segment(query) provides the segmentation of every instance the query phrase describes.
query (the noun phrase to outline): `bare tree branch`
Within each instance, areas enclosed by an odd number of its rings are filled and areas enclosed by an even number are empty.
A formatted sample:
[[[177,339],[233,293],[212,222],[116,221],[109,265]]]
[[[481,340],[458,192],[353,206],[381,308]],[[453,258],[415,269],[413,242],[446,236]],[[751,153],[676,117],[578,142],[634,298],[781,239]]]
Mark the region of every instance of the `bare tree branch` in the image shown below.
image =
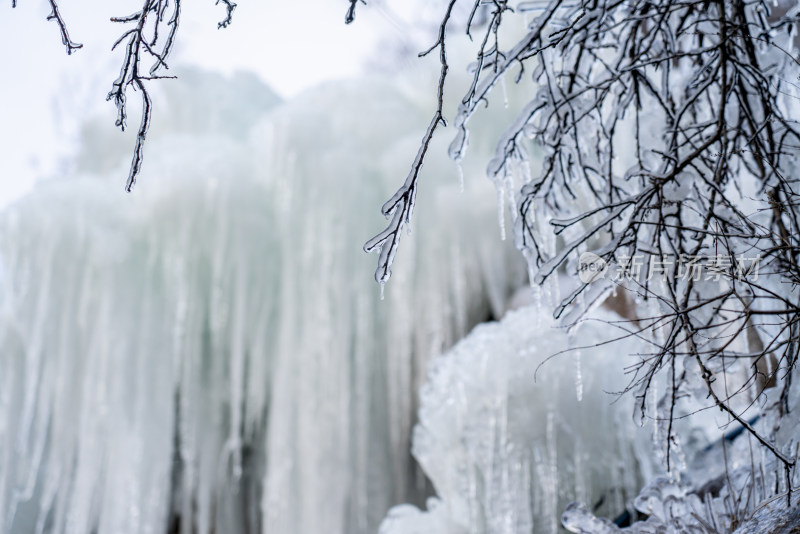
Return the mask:
[[[83,44],[72,41],[69,35],[66,24],[61,14],[58,6],[56,0],[49,0],[51,8],[51,13],[48,15],[47,20],[54,21],[58,24],[62,40],[62,44],[66,47],[67,54],[70,55],[75,51],[83,47]],[[12,0],[12,8],[16,8],[16,0]]]
[[[363,4],[366,4],[366,0],[347,0],[350,2],[350,6],[348,8],[345,18],[345,23],[348,24],[352,23],[355,19],[355,15],[356,5],[359,1]]]
[[[456,135],[450,147],[450,157],[459,162],[467,151],[469,119],[487,102],[489,93],[509,74],[518,83],[533,80],[532,95],[500,138],[486,173],[507,200],[513,221],[515,242],[528,261],[536,283],[544,283],[557,271],[575,272],[576,258],[587,251],[618,275],[613,282],[638,294],[646,306],[657,305],[661,313],[646,321],[640,317],[630,335],[649,336],[655,352],[642,356],[627,390],[635,393],[641,414],[654,381],[663,374],[670,387],[663,399],[667,457],[669,463],[677,405],[694,376],[681,370],[688,359],[697,364],[711,403],[738,422],[788,470],[796,461],[741,415],[753,403],[752,388],[781,385],[784,410],[800,343],[797,288],[800,283],[800,183],[792,174],[799,167],[800,129],[789,111],[799,97],[797,58],[790,51],[797,32],[798,10],[779,16],[762,0],[740,1],[551,0],[522,3],[517,10],[536,15],[526,35],[507,50],[499,50],[497,35],[508,9],[503,1],[486,2],[491,14],[477,39],[474,19],[480,3],[473,4],[466,31],[477,47],[474,74],[455,116]],[[366,243],[365,250],[381,249],[375,280],[386,283],[403,225],[408,223],[414,203],[418,174],[437,125],[442,121],[441,102],[404,184],[382,209],[393,220],[385,230]],[[579,296],[601,282],[582,283],[556,308],[555,317],[564,317],[579,304]],[[729,390],[729,367],[743,358],[751,361],[751,374]],[[531,173],[528,153],[532,148],[544,154],[538,173]],[[630,259],[639,258],[648,272],[632,277]],[[447,11],[436,47],[444,48]],[[758,263],[755,273],[744,266],[748,257]]]
[[[228,27],[232,21],[233,12],[237,6],[237,4],[229,0],[216,0],[216,6],[221,2],[223,3],[226,9],[226,18],[222,21],[218,23],[218,29],[222,29]]]
[[[445,43],[447,24],[452,13],[456,0],[450,0],[444,17],[440,26],[438,39],[434,45],[418,55],[425,56],[439,47],[441,68],[437,91],[437,108],[426,131],[410,172],[405,182],[401,187],[382,207],[382,212],[387,218],[392,217],[389,226],[380,233],[368,241],[364,246],[365,252],[370,252],[377,249],[379,253],[379,266],[375,273],[375,278],[381,285],[385,284],[391,275],[390,267],[395,255],[404,226],[410,223],[410,219],[413,212],[417,188],[417,182],[422,165],[435,131],[440,124],[447,125],[443,115],[444,87],[448,71]]]

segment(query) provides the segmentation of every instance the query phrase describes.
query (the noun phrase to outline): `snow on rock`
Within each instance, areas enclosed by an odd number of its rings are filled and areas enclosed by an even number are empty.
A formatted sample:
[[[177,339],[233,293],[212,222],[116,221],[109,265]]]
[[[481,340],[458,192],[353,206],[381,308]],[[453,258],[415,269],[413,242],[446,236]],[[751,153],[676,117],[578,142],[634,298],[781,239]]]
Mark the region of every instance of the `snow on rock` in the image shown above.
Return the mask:
[[[571,500],[587,502],[600,513],[620,514],[640,489],[643,474],[650,477],[649,432],[634,425],[630,396],[619,400],[608,391],[621,391],[626,385],[623,369],[641,346],[633,340],[622,340],[612,349],[591,346],[609,337],[609,326],[601,321],[584,321],[572,335],[554,325],[545,308],[530,306],[508,312],[501,322],[479,325],[463,340],[429,365],[428,379],[422,389],[419,421],[413,433],[413,454],[433,484],[437,497],[429,500],[427,512],[405,505],[394,507],[382,524],[380,534],[403,534],[429,532],[438,534],[485,533],[497,534],[558,532],[560,514]],[[576,366],[574,352],[552,355],[580,344],[582,401],[576,398]],[[618,319],[609,312],[600,311],[597,318]]]

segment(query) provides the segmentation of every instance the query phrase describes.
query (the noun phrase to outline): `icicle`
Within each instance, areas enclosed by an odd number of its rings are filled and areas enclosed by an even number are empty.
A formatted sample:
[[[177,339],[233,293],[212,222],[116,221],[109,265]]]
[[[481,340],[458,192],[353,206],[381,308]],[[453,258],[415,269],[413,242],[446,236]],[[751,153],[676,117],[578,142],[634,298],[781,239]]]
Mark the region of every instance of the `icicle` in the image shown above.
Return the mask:
[[[498,221],[500,229],[500,236],[502,241],[506,241],[505,214],[505,198],[504,185],[498,184],[497,187],[497,199]]]
[[[534,306],[537,311],[536,322],[536,327],[539,328],[542,324],[543,318],[549,315],[545,313],[543,302],[543,289],[541,285],[532,285],[532,290],[534,293]]]
[[[559,516],[558,503],[559,486],[558,479],[558,445],[556,431],[556,418],[555,407],[552,402],[548,402],[546,420],[546,444],[548,456],[547,468],[548,470],[548,479],[545,491],[545,514],[548,519],[550,534],[557,534],[558,528],[558,514]]]
[[[658,393],[658,382],[654,379],[650,385],[651,406],[652,412],[651,419],[653,428],[652,431],[652,438],[653,450],[658,452],[659,461],[664,455],[663,443],[661,439],[660,432],[661,427],[660,422],[659,402],[660,400]]]
[[[504,108],[507,109],[509,108],[509,101],[507,91],[505,75],[500,77],[500,82],[503,96]]]
[[[583,400],[583,383],[581,363],[581,352],[579,348],[575,348],[574,351],[575,368],[576,376],[575,374],[576,388],[576,398],[579,403]]]
[[[461,161],[457,161],[456,164],[457,171],[458,175],[460,190],[461,193],[464,193],[464,174],[462,166]]]

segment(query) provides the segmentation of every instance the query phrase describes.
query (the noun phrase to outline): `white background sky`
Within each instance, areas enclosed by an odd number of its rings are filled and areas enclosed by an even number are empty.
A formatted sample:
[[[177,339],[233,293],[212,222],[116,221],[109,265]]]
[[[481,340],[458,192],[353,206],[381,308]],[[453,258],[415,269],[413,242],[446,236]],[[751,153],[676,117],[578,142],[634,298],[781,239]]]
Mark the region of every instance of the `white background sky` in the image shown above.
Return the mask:
[[[31,188],[37,177],[59,173],[63,159],[69,154],[83,116],[100,108],[112,123],[115,116],[114,104],[104,101],[112,82],[117,76],[122,59],[119,49],[111,54],[110,46],[124,30],[122,25],[110,23],[109,18],[135,12],[140,6],[141,0],[60,0],[59,4],[73,40],[84,44],[84,48],[67,57],[56,23],[45,20],[49,12],[48,0],[18,0],[18,7],[13,10],[7,0],[0,8],[0,162],[0,206],[5,205]],[[232,25],[225,30],[217,30],[216,23],[224,17],[224,9],[212,0],[192,0],[184,3],[181,25],[171,65],[191,64],[226,73],[242,70],[254,71],[270,86],[286,98],[325,79],[353,76],[363,70],[366,59],[377,56],[380,39],[404,40],[403,32],[374,2],[370,6],[359,5],[356,23],[344,25],[348,0],[297,0],[290,2],[255,0],[239,0]],[[413,1],[392,2],[393,9],[410,11]]]

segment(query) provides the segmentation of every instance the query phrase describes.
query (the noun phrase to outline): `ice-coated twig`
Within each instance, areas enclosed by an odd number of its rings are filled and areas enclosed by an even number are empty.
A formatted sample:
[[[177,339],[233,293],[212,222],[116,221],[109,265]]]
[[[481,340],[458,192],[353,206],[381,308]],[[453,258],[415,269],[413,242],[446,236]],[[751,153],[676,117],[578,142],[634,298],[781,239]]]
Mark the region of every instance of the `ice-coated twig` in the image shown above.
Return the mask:
[[[152,116],[152,100],[144,82],[156,79],[174,78],[174,76],[156,75],[160,68],[168,69],[167,60],[174,46],[181,15],[181,0],[144,0],[140,10],[130,15],[111,18],[112,22],[127,24],[133,24],[132,28],[123,33],[112,46],[113,51],[124,42],[124,56],[119,76],[113,83],[106,100],[113,100],[117,110],[116,126],[124,131],[127,126],[127,92],[129,88],[142,93],[142,115],[137,135],[130,169],[126,184],[126,191],[131,191],[142,168],[144,147]],[[72,41],[56,0],[49,0],[51,11],[47,18],[57,23],[68,54],[72,54],[75,50],[82,48],[82,44]],[[237,4],[230,0],[215,0],[218,6],[221,2],[226,9],[226,16],[218,25],[219,29],[229,27]],[[148,56],[154,61],[147,76],[141,74],[141,62],[144,56]],[[16,0],[12,0],[12,8],[16,8]]]
[[[142,167],[144,147],[152,116],[152,101],[144,82],[165,77],[155,75],[161,67],[168,69],[166,61],[174,45],[176,33],[179,25],[181,10],[181,0],[173,0],[171,7],[168,0],[145,0],[140,11],[127,16],[111,18],[112,22],[134,24],[133,28],[125,32],[112,46],[112,50],[125,41],[125,52],[119,77],[115,80],[106,100],[113,100],[117,109],[116,125],[124,131],[127,126],[127,89],[131,87],[142,94],[142,116],[136,138],[134,152],[126,185],[126,191],[131,192]],[[145,53],[155,60],[148,76],[142,76],[140,72],[142,57]],[[167,29],[167,36],[160,43],[160,29]],[[152,37],[148,39],[145,34],[151,27]],[[152,20],[150,27],[147,23]]]
[[[437,41],[427,50],[418,54],[421,58],[438,48],[441,68],[437,90],[437,107],[425,133],[409,173],[404,183],[390,199],[382,206],[382,212],[387,218],[391,217],[391,221],[385,229],[365,243],[364,250],[368,253],[377,249],[379,253],[378,267],[375,273],[375,280],[382,285],[386,283],[391,275],[391,267],[404,226],[409,224],[415,204],[418,178],[427,152],[438,125],[447,125],[443,115],[444,91],[448,68],[445,44],[446,38],[446,28],[457,0],[450,0],[446,13],[441,23]]]
[[[366,5],[366,0],[347,0],[351,3],[346,13],[345,19],[345,23],[348,24],[352,23],[355,19],[356,4],[359,2]]]
[[[70,55],[76,50],[82,48],[83,44],[72,41],[70,37],[65,23],[60,13],[56,0],[49,0],[52,9],[51,13],[46,19],[56,21],[59,27],[63,44],[66,48],[67,54]]]
[[[226,9],[226,14],[225,19],[218,23],[218,29],[226,28],[230,25],[232,21],[232,17],[233,13],[237,6],[237,4],[229,0],[217,0],[215,5],[219,5],[221,1]]]
[[[706,372],[707,400],[736,421],[744,421],[742,399],[755,388],[757,398],[767,387],[783,386],[782,399],[787,398],[800,340],[799,296],[774,289],[778,283],[791,290],[800,284],[800,189],[795,173],[800,164],[800,127],[791,113],[797,99],[798,62],[789,52],[796,42],[798,11],[775,16],[766,2],[685,1],[549,0],[519,4],[517,10],[537,13],[523,38],[501,51],[497,34],[509,9],[503,0],[473,1],[466,26],[477,52],[470,69],[472,76],[453,121],[457,132],[448,152],[458,163],[467,149],[469,119],[488,103],[490,92],[506,78],[535,84],[500,138],[486,170],[512,211],[515,243],[528,261],[534,283],[543,283],[560,269],[576,270],[572,259],[586,252],[621,271],[637,255],[646,273],[618,281],[645,301],[658,303],[660,314],[636,321],[664,334],[653,341],[656,350],[631,369],[630,391],[634,391],[642,414],[654,380],[666,370],[673,390],[667,392],[666,459],[675,445],[672,424],[676,400],[685,394],[687,376],[674,370],[690,359]],[[404,184],[382,208],[391,224],[366,244],[365,250],[380,249],[376,281],[386,283],[402,229],[413,212],[419,171],[441,116],[441,105],[429,126]],[[746,358],[753,370],[745,385],[732,391],[712,389],[714,380],[726,377],[726,363]],[[794,461],[751,424],[742,425],[788,469]],[[691,265],[679,263],[698,256],[713,260],[710,282],[698,279]],[[758,259],[764,281],[741,274],[745,256]],[[541,155],[541,167],[534,172],[526,168],[532,143]],[[555,313],[560,316],[590,284],[585,283]],[[752,205],[745,213],[740,204],[746,179]],[[484,26],[474,23],[479,8],[491,12]],[[444,31],[436,44],[444,54]],[[517,171],[517,185],[508,177]]]
[[[49,0],[51,8],[51,13],[47,16],[47,20],[54,21],[58,24],[62,40],[62,44],[66,47],[67,54],[70,55],[75,51],[83,47],[83,44],[72,41],[69,35],[66,24],[61,14],[56,0]],[[12,8],[16,8],[16,0],[12,0]]]
[[[114,44],[112,50],[125,42],[125,51],[119,77],[114,82],[106,100],[113,100],[117,109],[116,125],[124,131],[127,126],[127,90],[131,87],[142,94],[142,115],[137,135],[130,169],[126,184],[126,191],[132,191],[142,167],[145,141],[150,127],[152,114],[152,100],[144,82],[157,79],[175,78],[157,74],[160,69],[169,69],[167,61],[174,46],[181,16],[182,0],[144,0],[142,8],[131,15],[111,18],[112,22],[133,24],[132,28],[124,32]],[[229,26],[236,4],[228,0],[217,0],[217,5],[221,2],[226,6],[226,18],[218,24],[219,29]],[[144,56],[149,56],[153,61],[147,76],[141,74],[141,62]]]
[[[445,50],[446,26],[450,18],[455,2],[451,2],[440,26],[438,39],[431,48],[419,55],[426,55],[437,48],[440,48],[440,62],[442,66],[438,87],[438,107],[426,131],[420,148],[412,164],[411,169],[403,185],[382,208],[383,214],[388,217],[394,215],[388,227],[367,242],[364,247],[367,252],[380,248],[379,262],[375,277],[379,283],[386,283],[391,273],[391,266],[398,247],[402,227],[409,222],[414,207],[417,180],[429,146],[438,125],[446,123],[442,113],[444,89],[444,84],[448,68]],[[513,53],[499,65],[496,41],[492,53],[487,52],[486,48],[489,41],[489,36],[496,33],[502,19],[502,14],[508,9],[505,2],[495,2],[496,7],[489,25],[489,29],[481,44],[475,77],[469,94],[465,97],[456,119],[456,126],[459,130],[458,155],[455,155],[451,145],[451,155],[458,161],[466,146],[467,135],[466,122],[481,101],[483,101],[490,90],[517,59],[511,56],[518,56],[539,41],[541,33],[547,22],[560,5],[558,0],[540,20],[537,25],[515,49]],[[477,85],[481,71],[490,66],[494,69],[494,76],[489,80]],[[477,3],[473,6],[466,32],[470,31],[474,14],[478,7]],[[399,204],[403,216],[398,216],[395,212]],[[487,58],[493,58],[490,63]]]

